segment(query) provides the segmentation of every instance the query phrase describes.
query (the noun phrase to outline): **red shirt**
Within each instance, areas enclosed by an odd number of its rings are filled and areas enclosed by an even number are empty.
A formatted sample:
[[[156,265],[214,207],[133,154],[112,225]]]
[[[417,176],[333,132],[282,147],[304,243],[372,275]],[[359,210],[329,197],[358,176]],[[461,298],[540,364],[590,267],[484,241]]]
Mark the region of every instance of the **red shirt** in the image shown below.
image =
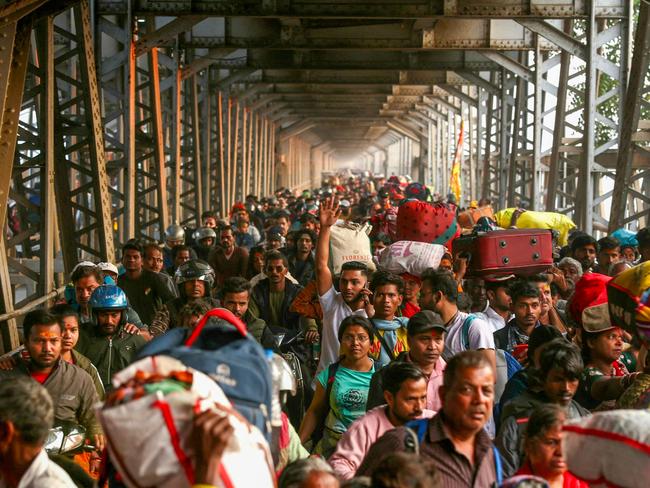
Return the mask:
[[[44,383],[47,379],[48,378],[50,373],[43,373],[31,372],[31,377],[37,381],[41,384],[45,384]]]
[[[422,309],[419,306],[415,305],[410,302],[407,302],[403,305],[402,310],[402,316],[407,317],[405,318],[410,318]]]
[[[589,484],[582,481],[577,478],[568,471],[566,471],[563,476],[563,488],[589,488]],[[527,461],[514,475],[536,475],[532,471],[530,465]]]

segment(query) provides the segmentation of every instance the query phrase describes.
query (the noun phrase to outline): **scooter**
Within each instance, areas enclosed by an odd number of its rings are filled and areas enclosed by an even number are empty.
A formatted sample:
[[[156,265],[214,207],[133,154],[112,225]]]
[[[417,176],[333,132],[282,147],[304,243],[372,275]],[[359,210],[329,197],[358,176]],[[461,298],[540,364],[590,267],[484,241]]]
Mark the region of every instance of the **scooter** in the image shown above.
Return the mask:
[[[95,450],[94,446],[85,444],[86,436],[86,429],[82,426],[72,422],[60,422],[49,431],[44,447],[48,455],[58,455],[63,454],[69,456],[76,454],[83,451],[91,451]]]

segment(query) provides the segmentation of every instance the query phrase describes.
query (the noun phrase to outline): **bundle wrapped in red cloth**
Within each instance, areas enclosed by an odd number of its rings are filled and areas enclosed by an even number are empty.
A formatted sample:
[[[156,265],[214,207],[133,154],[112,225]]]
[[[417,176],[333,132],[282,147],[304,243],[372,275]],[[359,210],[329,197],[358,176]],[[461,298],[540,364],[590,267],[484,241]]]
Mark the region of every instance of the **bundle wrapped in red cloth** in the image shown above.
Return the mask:
[[[456,206],[452,204],[440,203],[429,203],[414,199],[402,203],[399,208],[397,218],[397,240],[424,242],[434,244],[440,244],[450,248],[452,240],[460,235],[460,230],[456,220]]]

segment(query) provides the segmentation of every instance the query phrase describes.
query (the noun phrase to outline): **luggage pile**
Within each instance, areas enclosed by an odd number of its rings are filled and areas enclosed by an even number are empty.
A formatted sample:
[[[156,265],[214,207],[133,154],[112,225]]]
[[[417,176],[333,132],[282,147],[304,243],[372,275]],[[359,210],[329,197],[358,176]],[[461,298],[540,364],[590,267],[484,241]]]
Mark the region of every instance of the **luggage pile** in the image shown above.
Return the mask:
[[[106,435],[109,457],[128,487],[152,486],[165,487],[191,487],[194,483],[195,464],[190,439],[194,415],[211,408],[228,417],[234,433],[222,457],[221,477],[228,486],[274,487],[273,465],[268,445],[262,433],[237,413],[219,386],[205,374],[187,367],[175,359],[165,356],[154,356],[137,361],[113,377],[115,389],[96,412]]]

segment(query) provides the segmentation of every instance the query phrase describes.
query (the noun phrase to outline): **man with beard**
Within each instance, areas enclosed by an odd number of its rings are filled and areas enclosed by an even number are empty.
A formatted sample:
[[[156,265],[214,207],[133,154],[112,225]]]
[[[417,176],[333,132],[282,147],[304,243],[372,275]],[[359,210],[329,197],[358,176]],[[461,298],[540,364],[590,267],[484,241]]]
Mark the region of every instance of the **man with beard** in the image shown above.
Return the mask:
[[[486,294],[488,302],[483,314],[494,332],[503,328],[512,319],[511,304],[512,301],[508,289],[514,275],[509,275],[504,277],[487,277],[484,279]]]
[[[253,315],[249,308],[251,292],[251,286],[249,282],[243,278],[239,277],[232,277],[225,280],[221,293],[221,300],[222,306],[230,311],[239,318],[246,324],[248,330],[256,340],[266,347],[273,345],[273,338],[270,336],[270,341],[262,339],[266,328],[265,321]]]
[[[458,301],[459,296],[458,289],[458,283],[449,270],[428,270],[423,273],[420,303],[423,310],[431,310],[440,316],[447,330],[445,341],[445,359],[465,350],[478,350],[491,362],[496,372],[496,359],[493,333],[489,324],[479,315],[471,315],[459,310]]]
[[[528,390],[505,405],[502,412],[500,427],[495,442],[502,457],[504,473],[504,477],[512,476],[519,468],[522,457],[521,439],[531,413],[540,405],[548,403],[555,403],[564,409],[569,420],[586,416],[590,413],[578,404],[573,398],[579,386],[579,378],[583,368],[583,363],[579,349],[574,345],[561,337],[543,345],[539,357],[539,364],[535,376],[537,381],[533,382],[529,385]]]
[[[506,351],[522,362],[527,358],[527,347],[529,338],[534,329],[540,326],[539,318],[541,311],[539,291],[534,285],[524,281],[519,281],[512,284],[510,294],[512,300],[511,307],[514,316],[504,328],[494,332],[495,347]]]
[[[418,432],[419,455],[423,460],[434,461],[441,487],[484,487],[493,486],[497,478],[494,448],[489,436],[483,428],[490,418],[493,406],[495,377],[492,363],[479,351],[464,351],[455,355],[447,364],[440,393],[443,407],[432,419],[413,421],[409,427],[403,426],[390,430],[377,440],[368,451],[356,475],[361,476],[371,476],[375,469],[380,466],[386,457],[395,452],[405,451],[409,445],[413,445],[412,430]]]
[[[335,290],[331,271],[328,265],[331,228],[336,222],[340,213],[337,203],[332,198],[328,198],[321,204],[319,217],[321,228],[316,250],[316,281],[319,298],[323,313],[321,348],[320,360],[317,369],[317,374],[338,359],[340,344],[337,337],[339,326],[343,319],[354,314],[366,317],[374,314],[370,299],[371,292],[367,289],[368,281],[368,272],[367,267],[364,263],[353,261],[343,263],[339,280],[339,291]]]
[[[122,249],[122,262],[126,272],[118,278],[118,285],[124,292],[128,298],[129,303],[135,310],[146,325],[150,324],[158,308],[164,303],[176,297],[170,291],[164,280],[156,273],[143,270],[143,251],[139,244],[133,243],[126,243]]]
[[[81,368],[65,361],[61,358],[62,338],[62,328],[55,316],[41,309],[30,311],[25,317],[23,324],[26,358],[16,357],[16,365],[13,369],[0,371],[0,381],[6,381],[13,377],[20,376],[30,377],[45,387],[53,400],[55,422],[69,422],[81,425],[86,428],[87,434],[99,452],[103,451],[104,439],[101,427],[95,416],[93,406],[99,399],[91,377]]]
[[[113,374],[129,365],[135,357],[137,350],[145,344],[146,340],[140,334],[130,334],[125,331],[127,300],[126,294],[116,285],[102,285],[93,292],[89,303],[92,309],[95,321],[92,327],[82,327],[76,349],[88,358],[98,370],[105,389],[108,390],[112,389],[111,379]]]
[[[329,462],[339,476],[343,479],[349,479],[355,476],[356,472],[367,452],[375,441],[389,430],[404,425],[408,422],[420,418],[431,418],[435,412],[425,409],[427,393],[425,374],[414,364],[406,362],[394,362],[383,369],[384,382],[383,386],[384,404],[369,411],[363,416],[353,422],[339,441],[333,455],[329,458]]]
[[[268,251],[265,256],[264,270],[267,277],[256,284],[251,293],[252,297],[249,308],[253,315],[262,319],[273,329],[289,329],[294,334],[298,332],[300,327],[300,315],[290,311],[290,306],[296,296],[302,288],[287,279],[288,265],[287,258],[281,253],[277,251]]]
[[[220,246],[212,250],[207,261],[215,272],[215,285],[217,289],[220,289],[226,279],[235,276],[245,277],[247,271],[249,255],[248,251],[244,248],[235,246],[235,238],[233,230],[230,226],[224,226],[219,229]]]
[[[315,263],[313,255],[313,251],[316,238],[313,232],[306,230],[301,230],[296,233],[296,249],[288,258],[290,273],[299,282],[302,287],[306,286],[308,283],[314,279],[314,273]]]
[[[571,256],[580,263],[584,272],[590,271],[595,265],[598,252],[598,243],[591,235],[583,234],[578,236],[571,242]]]
[[[163,254],[160,246],[156,243],[148,243],[143,248],[144,256],[142,265],[143,269],[157,274],[161,278],[162,278],[170,292],[175,295],[178,293],[172,277],[165,272],[162,272],[163,268]]]

